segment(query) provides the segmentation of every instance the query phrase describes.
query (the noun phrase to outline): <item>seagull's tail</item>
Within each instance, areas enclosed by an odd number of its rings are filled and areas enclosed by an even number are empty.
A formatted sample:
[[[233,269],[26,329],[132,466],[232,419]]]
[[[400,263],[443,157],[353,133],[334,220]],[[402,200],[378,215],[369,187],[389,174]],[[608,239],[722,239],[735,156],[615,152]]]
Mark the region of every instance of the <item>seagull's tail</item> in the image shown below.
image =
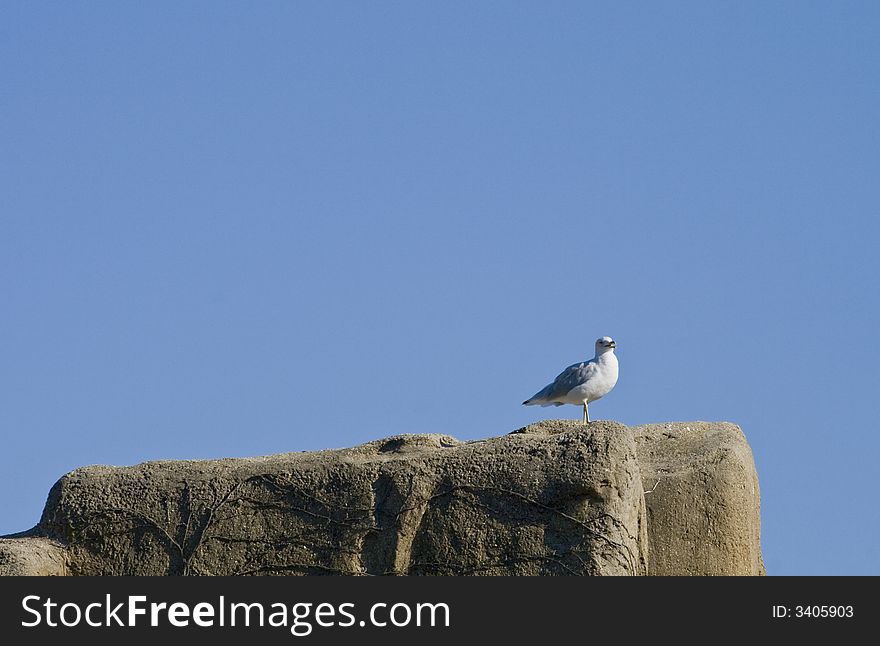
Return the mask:
[[[526,405],[529,406],[534,405],[538,405],[542,407],[553,406],[562,406],[563,404],[559,402],[549,402],[545,400],[541,399],[537,397],[533,397],[523,402],[522,405]]]
[[[554,401],[556,393],[553,392],[553,388],[554,384],[546,386],[530,398],[524,401],[522,405],[538,405],[542,407],[553,406],[559,406],[564,405],[560,402]]]

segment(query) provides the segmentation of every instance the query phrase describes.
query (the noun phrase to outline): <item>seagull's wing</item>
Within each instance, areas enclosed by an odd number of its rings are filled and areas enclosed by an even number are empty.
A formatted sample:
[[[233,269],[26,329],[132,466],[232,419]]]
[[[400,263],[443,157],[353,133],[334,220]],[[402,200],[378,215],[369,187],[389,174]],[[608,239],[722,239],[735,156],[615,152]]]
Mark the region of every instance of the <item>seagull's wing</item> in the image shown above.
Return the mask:
[[[586,382],[596,373],[598,365],[593,361],[574,364],[568,367],[550,384],[523,403],[527,405],[532,405],[536,404],[544,406],[553,405],[562,405],[562,402],[553,401],[565,396],[572,389]]]

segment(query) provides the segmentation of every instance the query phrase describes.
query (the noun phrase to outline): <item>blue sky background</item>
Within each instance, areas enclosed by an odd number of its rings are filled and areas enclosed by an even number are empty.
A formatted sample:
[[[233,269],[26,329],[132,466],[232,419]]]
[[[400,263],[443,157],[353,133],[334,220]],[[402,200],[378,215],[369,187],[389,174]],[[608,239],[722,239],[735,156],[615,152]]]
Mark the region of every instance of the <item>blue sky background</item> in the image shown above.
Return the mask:
[[[675,420],[731,420],[742,426],[753,448],[762,486],[763,547],[770,574],[880,574],[877,497],[878,235],[880,231],[880,4],[873,2],[700,2],[648,3],[526,2],[90,2],[3,2],[0,11],[0,533],[24,530],[37,521],[49,487],[66,471],[88,463],[129,464],[151,459],[243,456],[344,446],[402,432],[449,433],[466,440],[501,434],[546,416],[578,417],[580,410],[526,408],[519,404],[571,362],[592,356],[594,338],[607,334],[618,340],[622,377],[613,393],[590,408],[592,416],[634,424]]]

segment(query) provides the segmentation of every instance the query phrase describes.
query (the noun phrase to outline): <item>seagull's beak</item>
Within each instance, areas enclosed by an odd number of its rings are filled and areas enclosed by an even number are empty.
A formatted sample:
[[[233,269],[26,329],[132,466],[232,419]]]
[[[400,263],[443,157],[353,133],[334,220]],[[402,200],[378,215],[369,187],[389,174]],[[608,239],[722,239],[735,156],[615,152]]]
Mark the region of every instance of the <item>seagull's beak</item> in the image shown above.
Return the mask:
[[[616,348],[616,343],[612,341],[609,345],[610,348]]]

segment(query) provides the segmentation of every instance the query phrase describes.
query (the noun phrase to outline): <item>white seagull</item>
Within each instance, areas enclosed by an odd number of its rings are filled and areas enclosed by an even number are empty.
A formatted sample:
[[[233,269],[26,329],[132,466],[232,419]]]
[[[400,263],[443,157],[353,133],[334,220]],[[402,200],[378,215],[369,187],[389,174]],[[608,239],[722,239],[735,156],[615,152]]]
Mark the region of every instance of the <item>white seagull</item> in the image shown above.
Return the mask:
[[[595,357],[589,361],[574,364],[565,369],[555,380],[529,399],[523,402],[523,405],[558,406],[565,404],[582,405],[584,413],[584,424],[589,423],[588,404],[599,399],[609,393],[614,387],[618,379],[618,360],[614,353],[616,344],[612,338],[604,335],[595,342]]]

